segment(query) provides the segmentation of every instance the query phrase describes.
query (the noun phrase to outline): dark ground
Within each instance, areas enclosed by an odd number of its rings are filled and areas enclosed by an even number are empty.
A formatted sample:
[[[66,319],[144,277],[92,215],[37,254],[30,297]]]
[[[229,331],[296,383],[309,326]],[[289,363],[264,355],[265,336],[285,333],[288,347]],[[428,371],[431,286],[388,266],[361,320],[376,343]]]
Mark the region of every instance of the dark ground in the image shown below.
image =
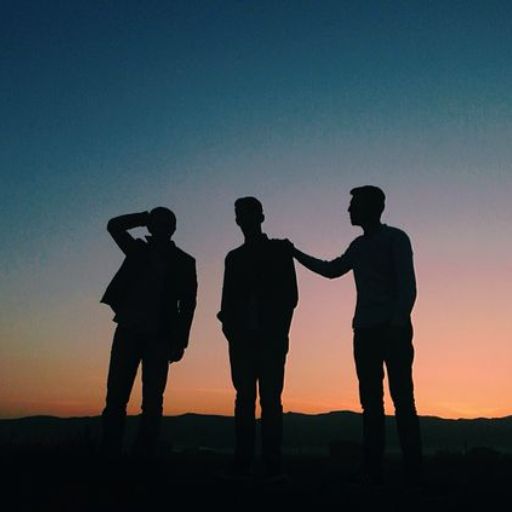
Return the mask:
[[[296,454],[287,456],[287,470],[291,482],[283,484],[265,484],[261,481],[242,484],[223,481],[218,475],[228,466],[229,454],[200,450],[173,452],[168,446],[157,461],[137,461],[128,456],[117,462],[105,463],[84,447],[49,448],[39,447],[9,449],[5,445],[1,453],[3,503],[10,503],[4,510],[48,510],[59,511],[110,510],[199,510],[206,507],[210,509],[243,510],[282,508],[288,510],[348,510],[405,511],[512,510],[512,456],[489,450],[474,450],[464,454],[439,454],[427,457],[424,486],[416,490],[403,487],[398,457],[387,457],[387,480],[383,487],[371,489],[351,482],[351,476],[358,464],[353,456],[335,452],[329,456]]]
[[[190,415],[164,417],[158,460],[152,462],[138,461],[128,456],[114,463],[104,463],[96,454],[101,432],[100,417],[72,418],[34,417],[0,421],[0,481],[3,511],[27,510],[79,511],[172,510],[263,510],[269,512],[274,509],[298,510],[383,511],[510,511],[512,505],[512,417],[497,419],[449,420],[421,417],[423,440],[426,456],[424,486],[418,490],[403,487],[394,417],[387,417],[387,460],[385,485],[379,488],[369,488],[355,483],[353,477],[360,465],[361,415],[353,412],[334,412],[315,416],[288,413],[284,416],[286,467],[291,482],[283,484],[265,484],[259,479],[242,485],[224,481],[218,476],[228,467],[233,441],[233,417]],[[128,417],[125,448],[130,448],[140,418]]]

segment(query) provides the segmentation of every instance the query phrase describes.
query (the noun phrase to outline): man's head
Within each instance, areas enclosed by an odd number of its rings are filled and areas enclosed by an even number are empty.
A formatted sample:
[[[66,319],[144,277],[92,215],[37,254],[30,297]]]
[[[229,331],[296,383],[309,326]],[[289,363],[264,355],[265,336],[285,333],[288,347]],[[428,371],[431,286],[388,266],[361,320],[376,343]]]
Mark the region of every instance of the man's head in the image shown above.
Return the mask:
[[[236,223],[241,229],[245,236],[257,234],[261,232],[261,225],[265,219],[261,202],[254,197],[243,197],[235,200],[235,205]]]
[[[380,221],[381,216],[385,206],[385,194],[379,187],[367,185],[366,186],[356,187],[350,191],[352,198],[348,210],[350,214],[350,220],[353,225],[361,226],[375,223]]]
[[[174,233],[176,229],[176,218],[174,214],[170,209],[163,207],[156,207],[149,212],[149,220],[147,224],[147,227],[152,236],[159,239],[169,239]]]

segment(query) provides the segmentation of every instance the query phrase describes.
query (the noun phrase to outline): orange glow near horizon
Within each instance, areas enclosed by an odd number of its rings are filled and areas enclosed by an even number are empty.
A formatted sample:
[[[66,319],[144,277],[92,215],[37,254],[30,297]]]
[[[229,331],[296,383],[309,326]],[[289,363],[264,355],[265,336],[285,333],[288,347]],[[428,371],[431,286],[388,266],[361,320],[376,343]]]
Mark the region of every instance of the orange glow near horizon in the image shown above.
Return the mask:
[[[414,217],[408,216],[410,204],[390,195],[397,207],[383,221],[406,229],[413,243],[419,295],[413,313],[415,357],[414,370],[415,393],[418,413],[448,418],[499,417],[512,414],[510,375],[512,371],[512,316],[510,312],[510,240],[502,235],[508,220],[506,212],[487,210],[472,220],[469,231],[466,216],[475,198],[470,193],[455,207],[451,201],[456,191],[447,189],[444,198],[424,188],[425,197],[415,197]],[[63,251],[53,246],[47,261],[30,260],[15,274],[3,297],[5,319],[0,324],[1,346],[0,367],[3,383],[0,389],[0,417],[15,417],[39,414],[68,416],[100,414],[104,404],[106,375],[114,325],[110,308],[100,304],[98,298],[123,258],[105,232],[105,213],[96,217],[81,241],[68,245]],[[175,242],[197,258],[199,287],[198,302],[189,345],[183,361],[170,367],[164,414],[200,413],[232,415],[234,394],[231,383],[226,342],[216,317],[220,301],[224,257],[227,251],[241,242],[241,235],[233,220],[232,203],[208,193],[204,205],[204,218],[196,220],[195,228],[178,232]],[[283,398],[285,411],[319,413],[340,410],[360,411],[357,382],[353,361],[351,321],[356,297],[352,274],[330,281],[314,275],[296,263],[300,298],[292,324]],[[262,197],[268,216],[264,226],[270,236],[290,238],[300,248],[322,258],[336,257],[360,231],[347,224],[346,207],[340,199],[350,186],[344,185],[342,190],[332,190],[327,201],[312,185],[310,202],[295,206],[297,190],[281,190],[279,194]],[[140,383],[138,378],[127,411],[137,415],[140,404]],[[431,198],[436,197],[438,208],[451,214],[449,222],[432,217]],[[502,203],[509,201],[506,190],[493,191],[487,202],[499,192]],[[392,415],[393,407],[386,389],[386,412]],[[234,197],[243,195],[238,189],[229,193]],[[187,212],[185,204],[177,212]]]
[[[420,281],[420,292],[414,315],[416,359],[414,369],[418,414],[454,418],[499,417],[511,414],[509,372],[512,348],[506,336],[512,331],[508,317],[493,304],[486,304],[471,298],[469,287],[484,285],[468,278],[463,287],[444,286],[442,296],[436,292],[443,285],[418,262],[417,271]],[[352,353],[350,324],[354,298],[352,277],[331,281],[324,280],[298,268],[301,296],[292,327],[283,401],[285,411],[315,414],[338,410],[360,411]],[[10,384],[0,390],[0,413],[3,418],[45,414],[64,416],[99,415],[103,406],[106,374],[113,326],[104,307],[96,304],[94,308],[101,320],[88,326],[87,333],[93,340],[79,339],[75,346],[67,345],[58,352],[49,345],[37,352],[28,353],[12,350],[3,361],[3,374]],[[172,415],[190,412],[208,414],[232,415],[234,392],[231,386],[226,345],[215,317],[218,298],[215,293],[200,301],[188,351],[182,363],[171,366],[163,414]],[[72,337],[77,327],[85,329],[86,321],[58,328],[42,320],[38,325],[24,328],[18,335],[43,339]],[[128,408],[128,414],[139,414],[141,388],[138,376]],[[386,413],[393,414],[393,407],[386,387]],[[216,289],[203,277],[203,288]],[[490,339],[494,348],[489,350]]]

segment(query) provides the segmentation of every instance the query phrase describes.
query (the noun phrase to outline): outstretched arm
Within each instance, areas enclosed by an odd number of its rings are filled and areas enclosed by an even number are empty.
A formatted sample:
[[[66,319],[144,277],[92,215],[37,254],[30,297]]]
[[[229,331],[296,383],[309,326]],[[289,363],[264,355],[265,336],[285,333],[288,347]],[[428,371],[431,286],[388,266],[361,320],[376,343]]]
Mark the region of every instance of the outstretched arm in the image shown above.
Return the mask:
[[[339,277],[349,272],[352,268],[352,260],[348,250],[341,256],[330,261],[321,260],[304,253],[294,247],[293,252],[293,256],[304,266],[313,272],[330,279]]]
[[[123,215],[110,219],[107,225],[107,229],[111,236],[122,251],[127,254],[136,246],[137,242],[128,232],[128,230],[137,227],[146,226],[149,218],[149,214],[146,210],[145,212],[135,213]]]

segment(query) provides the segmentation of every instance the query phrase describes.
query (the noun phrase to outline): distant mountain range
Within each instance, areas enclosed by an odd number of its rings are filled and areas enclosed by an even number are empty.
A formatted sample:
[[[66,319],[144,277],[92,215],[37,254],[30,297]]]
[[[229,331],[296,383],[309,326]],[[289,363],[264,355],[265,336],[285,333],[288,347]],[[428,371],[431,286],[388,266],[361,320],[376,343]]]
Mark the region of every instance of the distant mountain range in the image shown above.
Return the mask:
[[[284,418],[285,448],[287,452],[328,454],[355,452],[359,450],[362,419],[361,414],[347,411],[340,411],[323,414],[311,415],[295,413],[286,413]],[[0,450],[6,447],[28,449],[37,448],[75,446],[95,446],[100,436],[101,422],[99,417],[60,418],[46,416],[36,416],[19,419],[0,420]],[[427,453],[446,452],[465,452],[477,448],[486,448],[506,453],[512,453],[512,416],[493,419],[465,419],[451,420],[434,417],[421,417],[424,448]],[[232,449],[233,439],[233,418],[224,416],[186,414],[178,416],[163,417],[162,443],[178,450],[201,450],[228,451]],[[387,449],[392,452],[399,450],[394,418],[387,416]],[[133,437],[138,417],[128,417],[127,440]]]

